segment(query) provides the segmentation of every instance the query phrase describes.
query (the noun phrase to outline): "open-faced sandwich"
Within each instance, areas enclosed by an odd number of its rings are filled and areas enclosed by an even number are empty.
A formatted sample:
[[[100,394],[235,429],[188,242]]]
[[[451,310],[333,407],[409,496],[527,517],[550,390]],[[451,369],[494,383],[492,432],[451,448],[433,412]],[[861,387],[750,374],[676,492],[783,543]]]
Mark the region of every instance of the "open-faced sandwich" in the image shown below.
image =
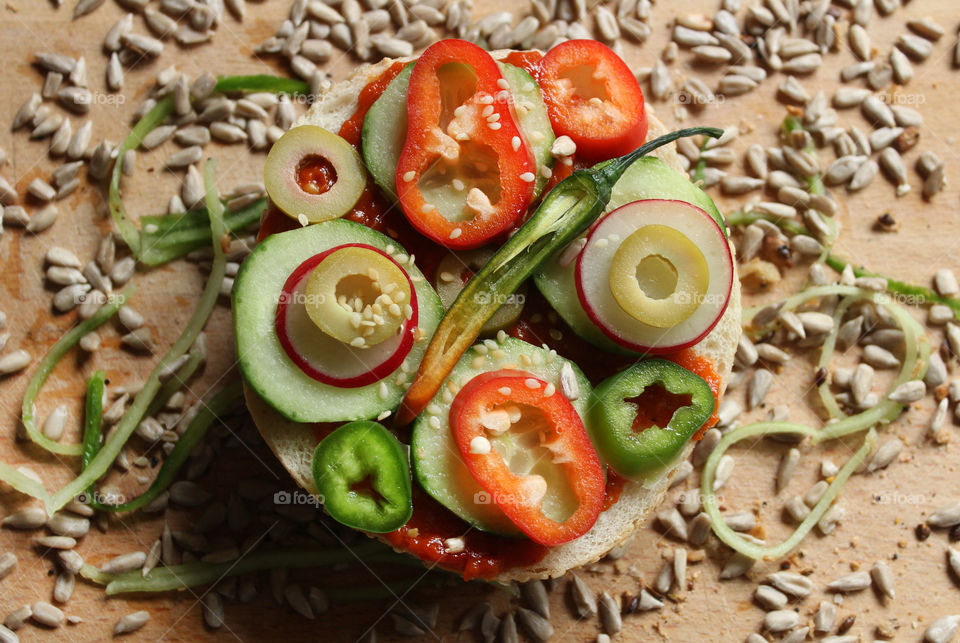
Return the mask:
[[[668,133],[647,109],[635,77],[616,53],[594,41],[566,41],[548,52],[487,51],[461,40],[445,40],[432,45],[417,59],[383,60],[330,87],[269,153],[264,178],[272,204],[262,224],[260,243],[242,267],[233,294],[236,335],[248,405],[260,432],[294,479],[321,500],[331,517],[413,555],[468,578],[508,581],[553,576],[598,559],[629,536],[658,504],[690,446],[714,419],[740,334],[740,290],[723,219],[712,201],[686,177],[669,142],[680,136],[714,131]]]

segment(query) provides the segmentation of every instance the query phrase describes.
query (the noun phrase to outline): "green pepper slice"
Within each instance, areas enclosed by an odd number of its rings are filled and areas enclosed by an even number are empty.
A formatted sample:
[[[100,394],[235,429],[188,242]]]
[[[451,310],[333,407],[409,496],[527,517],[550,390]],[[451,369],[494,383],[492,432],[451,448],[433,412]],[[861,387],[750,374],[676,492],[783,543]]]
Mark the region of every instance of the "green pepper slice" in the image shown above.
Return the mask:
[[[412,516],[412,492],[407,453],[403,445],[381,424],[371,421],[354,421],[340,427],[323,440],[315,449],[312,467],[314,481],[328,513],[339,522],[347,526],[367,532],[384,533],[393,531],[404,525]]]
[[[686,443],[711,416],[714,408],[714,397],[709,384],[700,377],[675,363],[664,359],[650,359],[640,362],[605,380],[594,389],[590,428],[595,443],[601,455],[618,474],[630,478],[642,477],[663,469],[674,462],[683,450]],[[631,399],[638,398],[648,387],[658,384],[670,394],[690,397],[690,403],[676,409],[665,426],[652,425],[638,430],[634,427],[642,409]]]

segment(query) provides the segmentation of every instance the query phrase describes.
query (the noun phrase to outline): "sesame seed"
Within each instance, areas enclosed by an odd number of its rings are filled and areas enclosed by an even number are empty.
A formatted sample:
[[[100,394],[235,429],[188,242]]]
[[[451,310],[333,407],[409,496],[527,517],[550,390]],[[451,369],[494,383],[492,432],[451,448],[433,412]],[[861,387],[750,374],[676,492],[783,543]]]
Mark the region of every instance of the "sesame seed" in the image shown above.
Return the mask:
[[[403,177],[402,177],[404,181],[409,182],[414,180],[416,174],[415,171],[411,170],[404,173]]]
[[[525,182],[532,182],[536,179],[536,175],[531,172],[525,172],[520,175],[520,179]]]
[[[493,114],[494,110],[494,108],[492,105],[488,105],[482,110],[481,115],[485,118]]]
[[[517,136],[513,136],[511,140],[511,144],[514,151],[517,151],[520,147],[522,143],[521,139]]]
[[[488,126],[490,129],[495,131],[500,129],[502,125],[498,122],[493,122],[488,124]]]
[[[451,239],[456,239],[460,237],[462,233],[462,229],[458,227],[457,227],[450,232],[449,237]]]
[[[493,122],[497,122],[500,120],[501,116],[499,113],[495,113],[488,116],[487,117],[487,121],[493,123]]]

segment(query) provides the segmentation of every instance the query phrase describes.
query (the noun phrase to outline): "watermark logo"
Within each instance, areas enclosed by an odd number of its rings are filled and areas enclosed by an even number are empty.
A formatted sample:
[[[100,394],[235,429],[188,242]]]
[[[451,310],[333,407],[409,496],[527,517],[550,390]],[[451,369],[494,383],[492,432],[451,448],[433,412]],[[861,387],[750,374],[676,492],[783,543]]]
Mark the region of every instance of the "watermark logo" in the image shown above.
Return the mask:
[[[688,291],[680,291],[673,294],[672,298],[677,304],[686,305],[684,304],[694,303],[698,306],[706,304],[712,305],[725,303],[726,297],[724,294],[716,293],[692,293]]]
[[[683,91],[675,94],[675,100],[677,104],[689,107],[703,107],[709,105],[721,105],[726,102],[726,97],[722,94],[704,94],[690,93]]]
[[[74,499],[78,504],[88,505],[92,503],[106,505],[115,505],[124,504],[126,501],[126,496],[118,492],[89,491],[77,495]]]
[[[876,303],[881,305],[898,304],[902,306],[921,306],[927,303],[927,299],[924,295],[919,293],[913,294],[893,292],[885,292],[874,295],[874,299]]]
[[[926,102],[926,98],[925,94],[919,93],[895,93],[891,95],[885,94],[878,94],[876,98],[889,105],[893,105],[900,106],[913,105],[917,106],[922,105]]]
[[[286,506],[295,505],[307,505],[317,507],[324,503],[324,497],[318,494],[314,495],[301,490],[289,491],[285,490],[281,490],[274,493],[273,500],[274,504]]]
[[[479,292],[474,297],[475,304],[486,305],[493,303],[502,306],[507,304],[522,305],[525,303],[525,295],[521,293],[507,293],[509,294],[486,292]]]
[[[279,296],[279,304],[288,305],[323,305],[327,299],[326,295],[322,293],[308,293],[302,291],[284,292]]]
[[[874,504],[885,505],[905,505],[910,506],[927,505],[933,501],[924,494],[913,494],[905,493],[895,490],[887,490],[873,495]]]

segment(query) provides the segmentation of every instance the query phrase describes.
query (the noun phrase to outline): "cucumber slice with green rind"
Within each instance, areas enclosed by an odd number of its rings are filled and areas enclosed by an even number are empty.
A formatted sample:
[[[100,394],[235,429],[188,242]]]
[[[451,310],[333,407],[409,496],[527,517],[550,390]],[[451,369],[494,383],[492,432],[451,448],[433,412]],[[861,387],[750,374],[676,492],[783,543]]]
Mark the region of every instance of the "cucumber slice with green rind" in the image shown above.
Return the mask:
[[[370,108],[365,116],[361,136],[362,157],[377,186],[396,200],[396,169],[407,131],[407,98],[410,78],[415,63],[410,63],[394,79]],[[535,187],[535,198],[541,193],[547,181],[540,171],[541,166],[552,166],[553,158],[550,150],[555,138],[538,85],[531,75],[519,67],[505,63],[499,63],[502,75],[509,85],[516,104],[518,123],[534,155],[538,176]]]
[[[537,176],[534,199],[541,194],[549,179],[543,175],[542,166],[552,167],[554,158],[551,151],[555,137],[539,86],[533,77],[522,68],[506,63],[499,63],[502,75],[509,85],[513,96],[519,125],[534,156]]]
[[[232,295],[234,324],[240,368],[248,384],[276,411],[294,422],[338,422],[373,418],[399,404],[406,390],[404,385],[410,376],[405,374],[401,383],[397,381],[400,368],[376,383],[354,388],[340,388],[317,381],[304,373],[292,362],[282,348],[275,331],[275,317],[279,298],[287,278],[306,259],[331,248],[348,243],[363,243],[386,251],[392,245],[396,254],[404,250],[386,236],[362,225],[345,220],[334,220],[272,235],[259,244],[241,266]],[[415,342],[405,360],[407,371],[414,374],[443,313],[441,301],[417,267],[402,263],[417,292],[421,340]]]
[[[407,132],[407,97],[410,78],[415,62],[410,62],[391,82],[369,109],[365,117],[361,133],[362,157],[375,183],[388,195],[395,200],[396,196],[395,176],[401,150],[405,141]]]
[[[452,435],[448,418],[449,408],[455,394],[449,388],[448,382],[464,384],[479,374],[508,368],[526,371],[556,387],[556,395],[563,395],[559,374],[564,364],[570,364],[579,387],[579,395],[571,403],[585,423],[591,387],[588,380],[575,364],[549,351],[508,336],[502,343],[489,340],[484,348],[473,347],[464,354],[436,396],[414,423],[411,441],[411,459],[416,480],[429,495],[467,522],[480,529],[507,535],[521,535],[519,531],[481,488],[464,464]],[[559,517],[563,509],[548,492],[544,502],[545,514]],[[549,489],[563,488],[563,480],[547,478]],[[498,440],[512,438],[509,431],[491,440],[495,447]],[[547,472],[563,476],[558,467],[550,467]],[[522,355],[530,358],[530,364],[525,364]]]
[[[611,198],[604,212],[608,213],[630,202],[646,199],[670,199],[688,202],[702,209],[723,225],[723,219],[712,199],[702,190],[689,181],[686,176],[677,172],[655,157],[643,157],[632,164],[614,186]],[[579,337],[598,347],[611,352],[623,354],[633,353],[613,342],[589,319],[577,296],[575,281],[575,261],[571,261],[565,266],[560,266],[559,259],[565,253],[561,252],[546,262],[534,275],[535,284],[554,309]]]

